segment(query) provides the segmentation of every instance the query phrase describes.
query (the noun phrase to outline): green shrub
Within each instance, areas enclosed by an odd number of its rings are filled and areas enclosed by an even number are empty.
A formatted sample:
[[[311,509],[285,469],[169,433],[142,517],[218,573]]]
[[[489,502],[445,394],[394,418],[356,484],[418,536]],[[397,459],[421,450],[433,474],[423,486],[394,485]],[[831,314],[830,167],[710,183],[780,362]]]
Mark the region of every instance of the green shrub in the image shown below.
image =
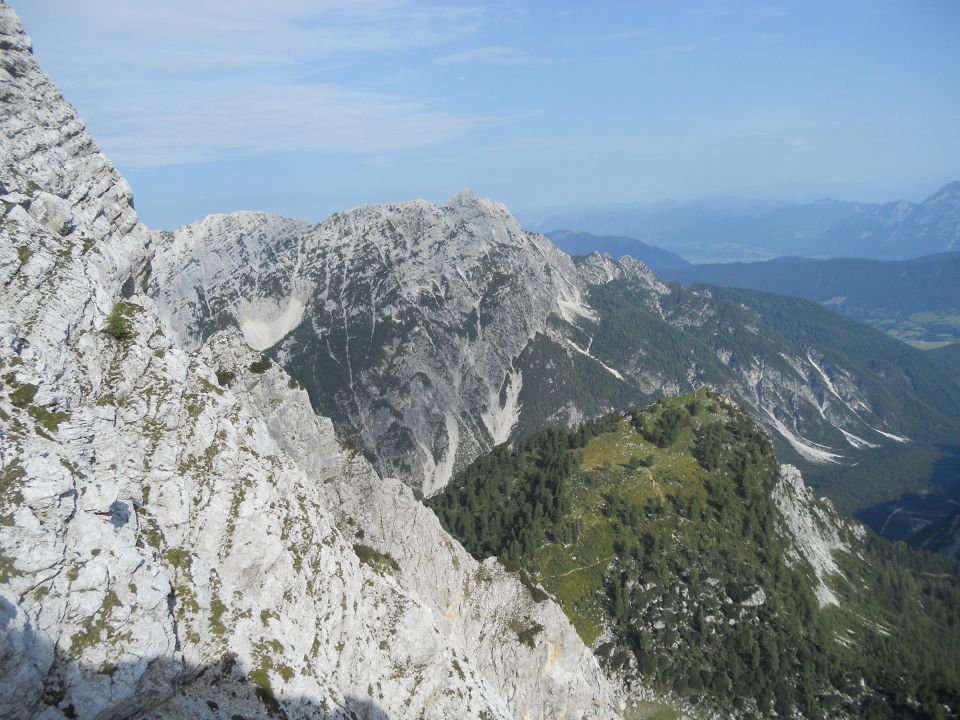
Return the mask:
[[[133,333],[129,321],[124,303],[117,302],[107,319],[105,330],[106,333],[118,341],[125,341],[133,338]]]
[[[544,630],[543,626],[534,622],[530,627],[524,627],[514,621],[511,626],[517,636],[519,641],[530,648],[535,648],[535,638]]]
[[[668,447],[677,440],[682,430],[690,424],[690,417],[688,413],[676,406],[669,406],[662,412],[646,435],[647,439],[662,448]]]
[[[376,571],[381,574],[385,571],[389,571],[400,572],[400,566],[390,554],[381,552],[367,545],[357,543],[353,545],[353,549],[359,560],[372,568]]]
[[[648,468],[653,466],[655,462],[655,458],[652,454],[648,454],[643,457],[634,454],[627,463],[626,467],[631,470],[635,471],[644,468]]]
[[[260,359],[250,364],[249,369],[252,372],[258,374],[262,374],[268,370],[272,363],[271,359],[266,355],[262,355]]]

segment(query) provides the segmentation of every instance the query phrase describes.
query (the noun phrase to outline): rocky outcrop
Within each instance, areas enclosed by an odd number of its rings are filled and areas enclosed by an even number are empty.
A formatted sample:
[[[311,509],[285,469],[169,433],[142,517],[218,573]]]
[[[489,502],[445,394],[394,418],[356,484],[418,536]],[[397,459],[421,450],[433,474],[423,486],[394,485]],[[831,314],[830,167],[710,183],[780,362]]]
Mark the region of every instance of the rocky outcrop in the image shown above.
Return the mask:
[[[336,214],[316,226],[256,212],[212,217],[170,233],[158,233],[148,290],[180,343],[192,349],[226,327],[240,327],[247,345],[279,361],[308,391],[315,411],[332,419],[337,433],[354,441],[382,475],[397,477],[428,496],[442,488],[457,470],[494,445],[526,435],[548,423],[570,423],[609,410],[707,386],[736,399],[778,438],[778,448],[794,461],[809,464],[852,463],[859,452],[908,439],[888,424],[892,414],[882,369],[866,391],[867,368],[847,368],[825,332],[799,342],[766,325],[761,312],[721,298],[709,287],[691,291],[666,286],[642,263],[626,256],[618,260],[596,254],[573,261],[542,236],[524,231],[503,206],[464,191],[439,207],[423,201],[362,207]]]
[[[780,513],[784,532],[789,541],[788,548],[789,559],[794,562],[806,562],[813,571],[816,581],[814,591],[821,605],[841,604],[827,581],[833,575],[844,577],[833,555],[835,551],[851,552],[865,536],[865,529],[859,524],[842,519],[834,510],[829,501],[824,498],[818,500],[804,483],[801,473],[795,466],[783,465],[780,469],[780,481],[774,485],[772,496]]]
[[[291,374],[309,388],[316,411],[332,417],[341,433],[357,441],[382,474],[400,476],[429,494],[443,487],[455,471],[485,450],[508,439],[518,419],[517,397],[524,379],[514,364],[531,339],[540,333],[574,333],[572,324],[593,314],[584,304],[584,288],[570,259],[541,236],[524,232],[503,206],[463,191],[439,207],[423,201],[364,207],[335,215],[314,227],[258,213],[210,217],[198,224],[160,235],[149,289],[185,347],[195,347],[229,323],[241,328],[249,345],[259,350],[280,343],[274,352]]]
[[[670,293],[669,288],[642,262],[628,255],[616,260],[608,254],[601,255],[598,251],[577,260],[577,266],[582,278],[590,285],[601,285],[617,280],[628,280],[641,286],[646,290],[652,292],[656,295],[666,295]]]
[[[410,488],[396,480],[381,480],[360,453],[337,443],[331,420],[313,414],[307,394],[275,365],[261,376],[245,371],[259,356],[244,348],[240,338],[226,331],[209,340],[202,354],[214,366],[237,370],[248,396],[285,452],[304,468],[324,495],[325,503],[335,514],[338,526],[352,534],[353,539],[394,562],[391,575],[400,587],[423,602],[439,619],[460,657],[466,658],[505,696],[510,696],[517,715],[556,717],[588,715],[597,703],[611,701],[607,685],[595,661],[555,603],[534,601],[529,591],[492,558],[480,564],[443,530],[434,512],[415,499]],[[524,645],[526,679],[518,676],[519,665],[509,657],[518,649],[510,647],[529,628],[539,628],[531,645]],[[596,688],[596,695],[584,695],[584,687]]]
[[[220,334],[203,348],[178,346],[184,329],[166,326],[143,289],[157,270],[150,233],[138,224],[127,185],[98,149],[72,110],[36,65],[14,12],[0,3],[0,196],[3,218],[0,227],[0,463],[0,715],[7,717],[348,717],[351,712],[370,717],[607,717],[618,711],[614,691],[555,604],[533,602],[522,585],[494,563],[473,563],[399,483],[381,481],[364,459],[338,443],[329,421],[313,416],[305,395],[279,367],[267,367],[242,346],[238,332]]]

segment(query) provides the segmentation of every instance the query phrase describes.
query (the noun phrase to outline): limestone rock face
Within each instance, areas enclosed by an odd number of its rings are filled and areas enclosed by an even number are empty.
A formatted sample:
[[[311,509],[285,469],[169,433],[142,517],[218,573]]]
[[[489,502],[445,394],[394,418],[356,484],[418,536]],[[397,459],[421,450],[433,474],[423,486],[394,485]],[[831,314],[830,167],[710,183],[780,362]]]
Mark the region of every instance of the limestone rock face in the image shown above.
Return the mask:
[[[781,479],[773,488],[773,498],[780,512],[784,531],[790,542],[788,546],[791,560],[808,563],[817,580],[814,590],[821,605],[840,604],[836,595],[825,582],[830,575],[842,573],[833,556],[835,549],[850,552],[864,537],[866,532],[863,526],[839,517],[827,499],[817,499],[809,488],[805,486],[801,473],[795,466],[783,465],[781,469]]]
[[[587,716],[610,701],[610,692],[596,662],[555,602],[535,602],[528,591],[493,558],[480,564],[443,530],[435,514],[412,496],[412,491],[398,480],[380,478],[358,451],[339,446],[331,420],[313,414],[307,394],[276,366],[259,376],[243,370],[260,356],[246,349],[236,331],[226,331],[209,339],[202,354],[214,365],[238,369],[252,403],[286,454],[297,461],[318,486],[338,525],[357,543],[367,545],[396,563],[389,574],[403,590],[429,607],[460,658],[470,658],[470,665],[488,679],[502,696],[513,698],[511,706],[518,716],[572,717]],[[533,644],[517,646],[518,633],[538,627]],[[526,658],[520,665],[510,656],[519,653]]]
[[[149,289],[185,347],[195,348],[213,333],[232,323],[241,328],[250,347],[263,350],[280,342],[280,357],[293,376],[310,388],[316,411],[334,418],[338,431],[356,440],[384,475],[400,475],[429,494],[443,487],[455,471],[482,452],[509,438],[519,416],[517,397],[524,381],[515,361],[535,335],[572,333],[572,323],[593,314],[584,304],[585,288],[571,260],[543,237],[523,231],[505,207],[463,190],[440,207],[423,201],[364,207],[336,214],[315,227],[259,213],[210,217],[195,225],[160,234]]]
[[[708,386],[737,400],[778,439],[780,449],[798,462],[811,464],[855,462],[856,452],[907,439],[890,430],[883,412],[885,390],[863,391],[864,368],[852,370],[836,359],[826,335],[801,344],[764,325],[762,314],[715,296],[710,289],[670,289],[640,261],[594,254],[574,261],[539,235],[524,231],[504,207],[464,190],[439,207],[423,201],[361,207],[331,216],[317,226],[256,212],[212,216],[196,224],[153,236],[156,249],[147,289],[180,344],[192,350],[226,327],[238,327],[248,347],[268,353],[308,390],[315,412],[331,418],[338,434],[355,442],[382,475],[396,477],[427,495],[438,492],[459,469],[496,444],[525,436],[548,423],[572,424],[595,414]]]
[[[581,275],[589,285],[602,285],[617,280],[628,280],[638,284],[658,296],[668,295],[670,290],[644,263],[627,255],[618,260],[613,259],[610,255],[602,255],[596,251],[590,255],[580,259],[577,264]]]
[[[0,377],[0,716],[16,718],[232,717],[347,717],[350,711],[366,717],[610,717],[617,714],[617,695],[558,608],[551,602],[536,604],[519,582],[492,561],[480,566],[440,529],[432,515],[395,481],[382,481],[364,459],[337,443],[330,421],[314,416],[304,392],[278,367],[258,366],[236,330],[220,333],[205,346],[177,344],[186,326],[165,326],[145,288],[156,266],[152,235],[137,222],[128,186],[96,146],[71,108],[37,67],[13,10],[0,3]],[[246,341],[255,346],[267,329],[246,327]]]

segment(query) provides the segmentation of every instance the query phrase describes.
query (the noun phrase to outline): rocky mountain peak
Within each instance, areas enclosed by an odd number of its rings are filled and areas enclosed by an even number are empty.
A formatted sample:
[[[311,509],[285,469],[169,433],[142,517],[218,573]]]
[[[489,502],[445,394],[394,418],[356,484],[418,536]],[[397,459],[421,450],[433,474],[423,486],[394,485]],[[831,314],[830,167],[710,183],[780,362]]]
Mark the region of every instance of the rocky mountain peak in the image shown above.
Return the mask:
[[[244,318],[240,331],[227,322],[186,349],[175,340],[194,337],[190,320],[220,300],[213,282],[190,285],[192,308],[175,328],[163,322],[144,286],[182,282],[163,260],[179,258],[188,277],[210,277],[267,252],[295,268],[320,252],[307,224],[258,213],[208,217],[196,228],[152,235],[138,224],[128,185],[99,150],[58,90],[39,70],[13,11],[0,3],[0,395],[0,715],[11,718],[150,717],[162,718],[407,716],[444,717],[611,717],[617,714],[616,693],[555,603],[536,603],[526,588],[494,560],[481,565],[468,556],[403,485],[381,479],[364,458],[340,443],[329,420],[316,415],[294,379],[246,345],[270,346],[270,314],[261,299],[311,298],[310,277],[280,275],[251,271],[252,300],[223,305]],[[202,241],[230,236],[228,247]]]
[[[660,295],[665,295],[669,293],[669,289],[650,269],[645,263],[628,255],[624,255],[618,260],[614,259],[611,255],[594,252],[584,258],[580,258],[576,261],[579,270],[586,283],[593,285],[602,285],[616,280],[625,279],[637,282],[646,289]]]
[[[894,416],[873,410],[872,397],[860,390],[870,369],[845,367],[822,343],[823,333],[798,342],[765,325],[762,314],[712,291],[670,290],[645,264],[626,254],[619,260],[598,254],[572,259],[543,236],[524,231],[505,207],[465,190],[439,207],[424,201],[364,206],[336,214],[316,225],[259,214],[221,217],[158,236],[149,292],[184,347],[195,348],[221,329],[237,325],[251,348],[268,353],[308,389],[315,411],[333,419],[338,432],[357,443],[381,474],[399,478],[428,495],[438,492],[458,470],[494,445],[523,436],[544,423],[570,423],[628,402],[709,385],[735,397],[777,436],[796,462],[845,463],[849,453],[908,437],[891,424]],[[568,378],[591,376],[590,389]]]
[[[532,338],[592,316],[585,302],[586,288],[570,258],[541,236],[525,232],[503,206],[464,190],[440,207],[423,201],[365,206],[334,215],[316,226],[259,215],[217,218],[159,235],[150,292],[186,347],[198,347],[206,337],[231,324],[239,325],[251,348],[272,351],[311,392],[315,409],[334,418],[339,431],[358,440],[382,473],[401,477],[428,493],[443,486],[455,470],[483,450],[506,440],[517,421],[516,399],[523,381],[513,364]],[[403,400],[386,399],[397,391]]]
[[[955,198],[960,197],[960,180],[948,183],[943,186],[933,195],[931,199],[946,196],[951,196]]]
[[[448,207],[469,206],[476,205],[482,201],[470,187],[464,187],[448,199],[443,205]]]
[[[462,214],[475,217],[480,216],[497,217],[514,229],[519,230],[520,226],[508,208],[503,204],[478,195],[468,187],[460,190],[442,204],[442,207],[452,209]]]

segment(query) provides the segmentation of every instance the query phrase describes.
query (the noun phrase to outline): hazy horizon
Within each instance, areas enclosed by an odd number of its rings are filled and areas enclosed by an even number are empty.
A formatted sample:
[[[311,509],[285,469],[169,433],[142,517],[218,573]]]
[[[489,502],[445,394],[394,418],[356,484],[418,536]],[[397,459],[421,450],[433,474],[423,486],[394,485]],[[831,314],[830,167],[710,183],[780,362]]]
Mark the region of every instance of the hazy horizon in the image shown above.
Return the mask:
[[[805,202],[826,197],[866,202],[919,201],[960,176],[960,88],[953,74],[960,63],[960,4],[949,2],[736,3],[717,0],[676,3],[416,2],[412,0],[284,0],[276,2],[102,0],[82,5],[62,0],[11,0],[33,41],[38,60],[75,106],[99,143],[132,185],[141,219],[151,227],[170,228],[216,213],[250,208],[318,221],[332,212],[367,203],[423,198],[439,203],[466,185],[524,215],[552,210],[669,201],[688,203],[720,197]]]

